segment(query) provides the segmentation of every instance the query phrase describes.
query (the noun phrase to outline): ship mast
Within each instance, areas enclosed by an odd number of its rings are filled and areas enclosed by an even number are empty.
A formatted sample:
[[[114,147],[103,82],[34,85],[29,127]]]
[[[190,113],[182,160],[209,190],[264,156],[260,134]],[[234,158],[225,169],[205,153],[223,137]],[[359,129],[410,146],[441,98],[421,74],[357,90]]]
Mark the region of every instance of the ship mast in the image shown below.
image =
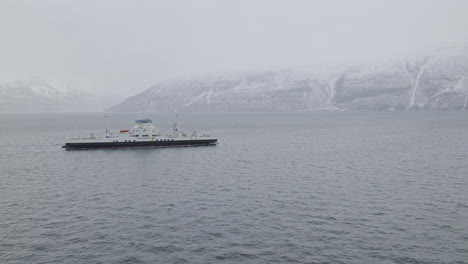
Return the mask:
[[[173,132],[178,132],[179,120],[179,116],[177,113],[176,117],[176,121],[173,125]]]
[[[109,116],[105,115],[106,125],[106,133],[105,131],[106,135],[107,135],[109,131],[108,126],[108,117]]]

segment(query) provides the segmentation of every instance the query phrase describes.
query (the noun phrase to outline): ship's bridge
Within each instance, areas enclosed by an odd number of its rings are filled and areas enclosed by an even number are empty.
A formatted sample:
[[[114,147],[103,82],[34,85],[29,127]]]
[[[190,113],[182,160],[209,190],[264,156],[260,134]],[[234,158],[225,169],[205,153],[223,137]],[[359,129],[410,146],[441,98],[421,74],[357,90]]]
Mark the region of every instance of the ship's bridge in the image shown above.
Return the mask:
[[[152,124],[152,120],[147,118],[145,119],[141,119],[135,120],[135,124],[136,123],[133,129],[132,130],[131,134],[133,134],[133,136],[144,135],[146,136],[151,135],[155,136],[159,134],[158,130]]]
[[[152,120],[147,118],[145,119],[143,119],[135,120],[136,124],[151,124],[152,122]]]

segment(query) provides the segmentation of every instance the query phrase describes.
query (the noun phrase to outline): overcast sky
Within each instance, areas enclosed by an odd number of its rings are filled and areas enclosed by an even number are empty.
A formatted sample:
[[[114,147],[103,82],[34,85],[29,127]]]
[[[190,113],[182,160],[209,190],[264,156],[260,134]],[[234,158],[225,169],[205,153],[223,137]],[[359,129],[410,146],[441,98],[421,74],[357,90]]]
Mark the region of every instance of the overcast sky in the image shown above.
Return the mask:
[[[123,95],[133,95],[162,80],[181,75],[255,68],[264,68],[291,65],[322,65],[372,61],[405,56],[441,47],[457,45],[468,45],[468,1],[460,0],[428,1],[393,0],[383,1],[376,0],[312,1],[286,0],[282,1],[262,0],[165,1],[69,0],[48,1],[44,0],[0,0],[0,81],[4,82],[36,76],[90,91],[95,90],[99,92],[110,91]]]

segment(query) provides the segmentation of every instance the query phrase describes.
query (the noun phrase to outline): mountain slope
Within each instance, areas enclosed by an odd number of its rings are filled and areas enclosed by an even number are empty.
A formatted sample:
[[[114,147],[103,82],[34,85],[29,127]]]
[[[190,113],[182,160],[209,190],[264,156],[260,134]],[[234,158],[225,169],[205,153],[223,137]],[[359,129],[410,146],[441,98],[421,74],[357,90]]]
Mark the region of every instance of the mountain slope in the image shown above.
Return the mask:
[[[468,47],[439,49],[428,55],[405,60],[371,65],[362,65],[317,71],[311,70],[285,69],[210,75],[175,79],[163,82],[111,108],[110,111],[121,111],[125,112],[144,111],[166,112],[177,111],[294,111],[372,109],[463,109],[467,107],[468,97]]]

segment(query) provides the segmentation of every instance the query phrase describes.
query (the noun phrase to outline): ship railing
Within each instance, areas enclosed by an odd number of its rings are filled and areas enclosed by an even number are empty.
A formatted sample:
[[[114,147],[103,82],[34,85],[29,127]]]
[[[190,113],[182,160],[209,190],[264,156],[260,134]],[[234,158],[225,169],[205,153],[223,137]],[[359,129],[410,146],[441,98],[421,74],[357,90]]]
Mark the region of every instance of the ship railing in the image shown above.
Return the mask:
[[[83,137],[80,136],[76,137],[69,137],[65,139],[67,140],[94,140],[97,138],[95,137]]]

